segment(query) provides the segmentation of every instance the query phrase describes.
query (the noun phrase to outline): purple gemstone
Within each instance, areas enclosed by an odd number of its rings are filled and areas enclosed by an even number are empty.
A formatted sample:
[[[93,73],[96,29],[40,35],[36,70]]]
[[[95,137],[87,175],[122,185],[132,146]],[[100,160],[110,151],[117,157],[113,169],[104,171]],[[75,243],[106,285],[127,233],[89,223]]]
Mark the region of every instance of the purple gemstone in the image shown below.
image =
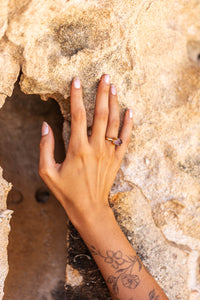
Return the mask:
[[[117,146],[120,146],[122,144],[122,140],[119,138],[115,140],[114,141],[113,143]]]

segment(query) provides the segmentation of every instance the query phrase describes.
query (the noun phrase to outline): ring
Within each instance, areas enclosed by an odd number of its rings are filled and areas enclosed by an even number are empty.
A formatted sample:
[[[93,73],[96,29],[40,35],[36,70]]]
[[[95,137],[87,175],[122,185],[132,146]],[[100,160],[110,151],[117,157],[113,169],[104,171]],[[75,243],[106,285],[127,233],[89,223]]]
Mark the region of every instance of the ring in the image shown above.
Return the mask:
[[[105,139],[112,142],[112,144],[114,144],[116,146],[120,146],[122,144],[122,140],[119,138],[113,138],[105,137]]]

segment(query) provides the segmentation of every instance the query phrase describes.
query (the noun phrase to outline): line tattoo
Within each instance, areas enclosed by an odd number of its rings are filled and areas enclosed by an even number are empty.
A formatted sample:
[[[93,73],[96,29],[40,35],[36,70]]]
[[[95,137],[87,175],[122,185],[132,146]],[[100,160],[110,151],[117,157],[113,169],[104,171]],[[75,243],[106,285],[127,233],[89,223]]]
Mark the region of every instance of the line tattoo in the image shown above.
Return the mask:
[[[160,299],[158,294],[156,297],[156,293],[154,288],[153,290],[149,292],[149,300],[159,300]]]
[[[122,284],[125,288],[131,289],[135,289],[140,283],[140,279],[138,275],[134,274],[133,273],[133,269],[136,263],[138,263],[138,267],[139,271],[140,272],[142,268],[142,264],[140,260],[137,256],[129,255],[125,255],[127,256],[123,257],[123,253],[119,250],[115,252],[111,250],[107,250],[105,255],[104,255],[98,250],[93,246],[92,247],[91,245],[90,250],[94,257],[95,256],[99,256],[103,259],[105,263],[110,264],[115,271],[114,275],[110,275],[107,280],[107,284],[108,283],[112,285],[113,294],[116,295],[119,293],[119,289],[118,284],[120,280]],[[156,300],[158,300],[157,297]]]

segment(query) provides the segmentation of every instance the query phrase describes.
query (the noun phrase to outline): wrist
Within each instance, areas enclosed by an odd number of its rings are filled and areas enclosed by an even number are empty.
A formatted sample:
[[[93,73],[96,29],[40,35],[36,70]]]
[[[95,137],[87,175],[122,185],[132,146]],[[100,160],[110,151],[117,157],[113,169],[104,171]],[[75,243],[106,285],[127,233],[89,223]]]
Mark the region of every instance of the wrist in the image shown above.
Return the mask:
[[[86,231],[101,227],[105,222],[116,222],[113,211],[112,210],[109,206],[110,205],[105,205],[100,208],[96,209],[90,209],[82,208],[81,213],[77,213],[72,217],[68,216],[75,227],[79,232],[82,236],[83,231],[87,232]]]

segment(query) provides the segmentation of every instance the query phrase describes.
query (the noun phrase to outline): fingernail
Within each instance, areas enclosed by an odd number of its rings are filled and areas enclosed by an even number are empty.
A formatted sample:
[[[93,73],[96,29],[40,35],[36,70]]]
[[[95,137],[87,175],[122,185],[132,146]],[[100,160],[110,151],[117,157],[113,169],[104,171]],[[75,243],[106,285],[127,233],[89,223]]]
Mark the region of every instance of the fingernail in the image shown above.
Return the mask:
[[[49,128],[48,124],[44,121],[42,125],[42,136],[44,136],[48,134],[49,132]]]
[[[81,83],[79,78],[77,77],[76,77],[73,82],[75,88],[79,89],[81,87]]]
[[[117,93],[116,88],[114,84],[112,84],[111,87],[111,93],[112,95],[116,95]]]
[[[110,84],[110,76],[109,75],[105,75],[104,78],[104,80],[106,84]]]
[[[132,120],[133,116],[133,110],[131,109],[129,109],[129,118],[131,118]]]

